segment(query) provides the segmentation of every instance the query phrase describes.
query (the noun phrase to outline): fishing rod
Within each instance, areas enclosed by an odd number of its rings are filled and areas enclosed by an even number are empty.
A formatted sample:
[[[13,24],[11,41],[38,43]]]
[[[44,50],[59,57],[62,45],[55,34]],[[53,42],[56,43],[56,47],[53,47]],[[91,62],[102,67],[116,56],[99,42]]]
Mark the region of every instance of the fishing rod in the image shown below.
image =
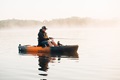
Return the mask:
[[[69,40],[67,39],[72,40],[83,40],[79,38],[52,38],[55,39],[66,39]]]
[[[57,38],[49,37],[49,39],[61,39],[72,40],[81,40],[83,39],[77,38]]]

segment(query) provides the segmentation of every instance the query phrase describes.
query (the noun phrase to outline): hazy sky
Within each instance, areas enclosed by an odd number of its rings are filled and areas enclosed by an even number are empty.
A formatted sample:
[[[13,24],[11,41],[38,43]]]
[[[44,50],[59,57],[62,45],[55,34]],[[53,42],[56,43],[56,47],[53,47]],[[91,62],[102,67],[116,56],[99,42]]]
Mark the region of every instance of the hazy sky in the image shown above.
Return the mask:
[[[105,19],[120,18],[120,0],[0,0],[0,20],[7,19],[14,19],[12,18],[19,19],[26,19],[43,20],[49,20],[59,18],[64,18],[74,16],[83,17],[87,17],[96,18]]]

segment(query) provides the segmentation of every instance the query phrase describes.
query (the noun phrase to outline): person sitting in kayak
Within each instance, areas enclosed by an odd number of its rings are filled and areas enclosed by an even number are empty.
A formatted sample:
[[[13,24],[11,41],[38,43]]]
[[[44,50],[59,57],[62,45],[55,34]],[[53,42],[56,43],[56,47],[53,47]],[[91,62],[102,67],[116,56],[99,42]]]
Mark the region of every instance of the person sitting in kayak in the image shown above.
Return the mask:
[[[38,37],[38,46],[43,46],[41,47],[50,46],[57,46],[57,45],[54,41],[52,37],[48,37],[47,33],[46,32],[47,29],[46,26],[41,26],[43,27],[39,30]]]

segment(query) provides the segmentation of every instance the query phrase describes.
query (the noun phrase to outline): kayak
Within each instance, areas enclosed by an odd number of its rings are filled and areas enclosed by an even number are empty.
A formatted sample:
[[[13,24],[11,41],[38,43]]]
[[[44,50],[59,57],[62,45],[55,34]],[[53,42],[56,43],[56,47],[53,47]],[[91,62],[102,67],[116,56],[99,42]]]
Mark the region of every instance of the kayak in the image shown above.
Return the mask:
[[[52,56],[71,56],[72,57],[76,55],[77,54],[78,46],[79,45],[65,45],[54,47],[44,47],[38,46],[24,45],[19,44],[18,48],[19,52],[19,54],[24,55],[24,54],[28,54],[42,56],[49,56],[47,55]]]

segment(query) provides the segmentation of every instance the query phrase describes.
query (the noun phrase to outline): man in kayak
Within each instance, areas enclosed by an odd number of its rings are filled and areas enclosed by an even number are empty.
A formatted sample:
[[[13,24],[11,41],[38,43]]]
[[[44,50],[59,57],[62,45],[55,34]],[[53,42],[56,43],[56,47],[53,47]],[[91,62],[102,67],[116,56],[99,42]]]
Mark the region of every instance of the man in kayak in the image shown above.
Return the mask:
[[[47,29],[46,26],[41,26],[43,27],[39,30],[38,37],[38,46],[43,46],[41,47],[50,46],[57,46],[57,45],[54,41],[52,37],[48,37],[47,33],[46,32]]]

